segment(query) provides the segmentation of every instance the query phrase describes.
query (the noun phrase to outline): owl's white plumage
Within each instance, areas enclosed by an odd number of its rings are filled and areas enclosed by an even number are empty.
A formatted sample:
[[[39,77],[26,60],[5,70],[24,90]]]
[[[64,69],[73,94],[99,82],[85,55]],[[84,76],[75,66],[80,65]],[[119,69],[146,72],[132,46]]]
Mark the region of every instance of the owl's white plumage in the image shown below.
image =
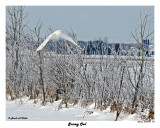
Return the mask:
[[[58,30],[48,36],[44,41],[36,50],[37,51],[38,51],[42,50],[45,45],[46,45],[49,40],[52,40],[60,38],[60,37],[66,40],[67,40],[77,47],[80,48],[77,44],[72,38],[68,36],[61,32],[63,31],[60,30]]]

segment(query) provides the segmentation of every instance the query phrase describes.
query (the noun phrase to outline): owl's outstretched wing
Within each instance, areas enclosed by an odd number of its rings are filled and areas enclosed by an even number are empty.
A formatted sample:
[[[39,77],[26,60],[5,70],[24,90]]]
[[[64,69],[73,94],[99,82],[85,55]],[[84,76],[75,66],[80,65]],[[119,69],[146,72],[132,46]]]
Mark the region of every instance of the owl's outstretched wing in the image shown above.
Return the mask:
[[[68,36],[63,33],[59,36],[62,38],[71,42],[72,44],[81,49],[77,44],[72,38]]]
[[[47,43],[50,39],[52,39],[56,38],[56,34],[55,36],[53,33],[49,35],[44,41],[36,50],[37,51],[39,51],[43,49],[43,48]]]
[[[46,45],[49,40],[59,38],[60,37],[66,40],[67,40],[77,47],[81,49],[74,40],[70,37],[60,32],[61,33],[57,33],[60,31],[58,30],[48,36],[44,41],[36,50],[37,51],[38,51],[42,50],[45,45]]]

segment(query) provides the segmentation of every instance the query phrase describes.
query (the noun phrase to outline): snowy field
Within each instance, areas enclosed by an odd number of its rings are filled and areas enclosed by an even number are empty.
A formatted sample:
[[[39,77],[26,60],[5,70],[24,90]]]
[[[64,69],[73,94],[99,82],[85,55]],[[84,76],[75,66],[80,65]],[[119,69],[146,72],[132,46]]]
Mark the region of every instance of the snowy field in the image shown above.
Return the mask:
[[[74,106],[72,104],[68,104],[68,108],[65,108],[63,105],[61,109],[58,108],[61,101],[61,100],[55,102],[51,104],[52,103],[47,103],[46,106],[42,106],[40,101],[35,104],[34,103],[33,104],[34,100],[29,100],[25,98],[25,99],[10,101],[6,101],[6,120],[11,121],[17,121],[21,120],[26,121],[114,121],[116,116],[116,113],[111,113],[109,108],[105,110],[102,111],[94,109],[94,104],[92,104],[89,106],[85,108],[83,108],[78,104]],[[139,118],[136,114],[130,115],[121,114],[118,120],[121,121],[137,121]]]

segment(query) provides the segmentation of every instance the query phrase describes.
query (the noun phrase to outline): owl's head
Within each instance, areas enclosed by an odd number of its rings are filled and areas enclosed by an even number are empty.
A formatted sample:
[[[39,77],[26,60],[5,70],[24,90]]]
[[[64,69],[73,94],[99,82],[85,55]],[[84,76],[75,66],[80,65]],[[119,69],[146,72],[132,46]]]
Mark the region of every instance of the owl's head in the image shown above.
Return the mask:
[[[62,31],[61,30],[57,30],[53,33],[57,35],[58,35],[62,33]]]

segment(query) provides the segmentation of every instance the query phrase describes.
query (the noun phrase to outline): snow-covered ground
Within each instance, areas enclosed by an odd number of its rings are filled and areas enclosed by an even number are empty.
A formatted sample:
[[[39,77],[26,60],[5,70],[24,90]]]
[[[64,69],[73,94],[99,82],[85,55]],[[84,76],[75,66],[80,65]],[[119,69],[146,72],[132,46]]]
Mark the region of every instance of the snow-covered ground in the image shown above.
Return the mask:
[[[72,104],[68,104],[68,108],[65,108],[63,105],[61,109],[58,109],[59,105],[61,101],[55,101],[52,105],[51,103],[47,103],[46,106],[42,106],[40,101],[35,104],[33,103],[34,101],[33,100],[29,100],[25,98],[21,100],[7,101],[6,102],[6,120],[11,121],[23,120],[24,121],[64,121],[114,121],[116,117],[116,113],[111,113],[109,108],[103,111],[98,110],[94,109],[94,104],[92,104],[89,106],[85,108],[83,108],[78,104],[74,106]],[[138,119],[137,115],[135,114],[131,115],[127,115],[121,114],[118,120],[121,121],[127,121],[125,120],[132,121],[137,121]]]

